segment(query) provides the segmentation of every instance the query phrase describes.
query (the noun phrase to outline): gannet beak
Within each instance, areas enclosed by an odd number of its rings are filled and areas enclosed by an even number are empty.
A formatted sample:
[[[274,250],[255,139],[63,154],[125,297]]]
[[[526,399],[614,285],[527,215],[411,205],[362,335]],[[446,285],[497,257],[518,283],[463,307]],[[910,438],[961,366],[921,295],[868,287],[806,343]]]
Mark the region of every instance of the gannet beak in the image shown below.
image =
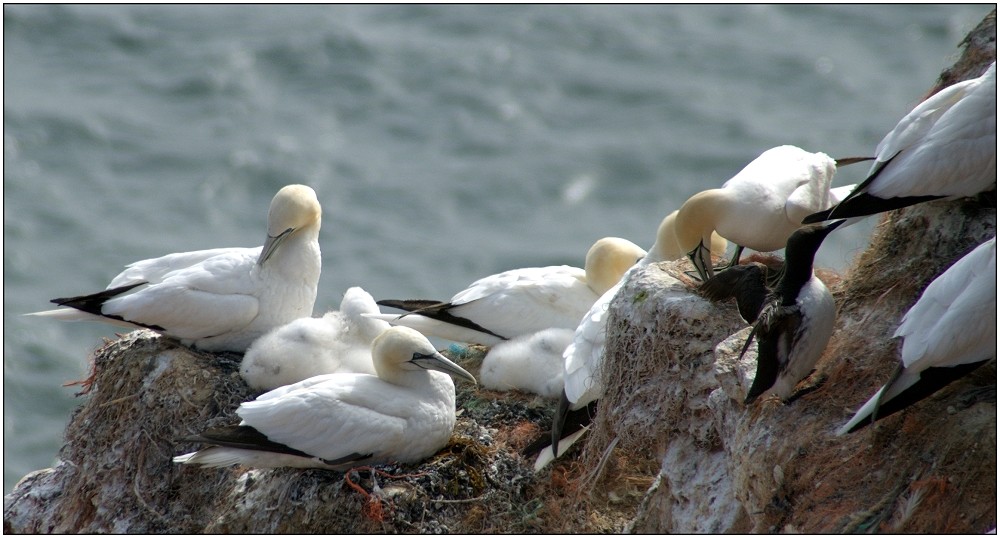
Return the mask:
[[[474,376],[441,354],[436,352],[431,354],[414,353],[410,362],[424,369],[440,371],[459,378],[478,384]]]
[[[263,247],[260,255],[258,259],[257,264],[261,266],[272,256],[282,241],[296,230],[293,228],[289,228],[276,236],[268,236]]]
[[[701,241],[688,255],[699,276],[703,282],[707,282],[712,276],[712,268],[710,260],[711,255],[709,249],[704,246],[704,241]]]

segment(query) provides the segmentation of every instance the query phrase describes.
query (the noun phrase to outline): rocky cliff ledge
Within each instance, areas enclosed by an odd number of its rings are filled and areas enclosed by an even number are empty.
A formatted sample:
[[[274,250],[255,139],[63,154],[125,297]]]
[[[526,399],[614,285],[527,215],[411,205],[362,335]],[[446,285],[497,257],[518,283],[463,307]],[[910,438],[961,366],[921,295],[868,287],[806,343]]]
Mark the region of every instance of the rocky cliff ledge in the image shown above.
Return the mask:
[[[980,533],[996,527],[996,368],[995,361],[909,409],[857,433],[835,438],[834,431],[886,380],[898,359],[893,330],[928,282],[964,253],[996,233],[996,191],[972,199],[919,205],[881,217],[870,244],[841,279],[830,279],[839,310],[835,333],[811,380],[816,390],[790,404],[764,399],[746,407],[741,403],[755,371],[755,345],[741,361],[736,358],[749,330],[731,304],[712,304],[693,294],[682,272],[687,262],[653,265],[635,275],[611,304],[605,375],[607,391],[581,453],[536,476],[516,452],[550,423],[552,405],[538,398],[490,392],[459,383],[460,417],[450,444],[427,462],[411,466],[383,465],[346,474],[319,470],[198,469],[172,464],[171,457],[194,447],[175,440],[208,427],[234,423],[237,404],[254,396],[237,374],[238,356],[195,353],[147,331],[135,331],[96,350],[90,394],[71,419],[58,466],[28,474],[4,500],[4,532],[339,533],[376,532],[889,532]],[[964,56],[942,75],[938,88],[979,74],[996,56],[995,10],[966,40]],[[473,373],[482,354],[472,350],[456,359]]]

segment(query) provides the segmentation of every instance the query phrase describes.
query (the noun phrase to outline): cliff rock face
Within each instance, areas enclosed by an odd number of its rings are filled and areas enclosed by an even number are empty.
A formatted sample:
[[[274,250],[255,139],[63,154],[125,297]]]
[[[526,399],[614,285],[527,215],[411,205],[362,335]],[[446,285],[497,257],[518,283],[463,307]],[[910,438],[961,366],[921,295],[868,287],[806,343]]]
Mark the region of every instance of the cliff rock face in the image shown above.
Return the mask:
[[[459,420],[448,446],[419,466],[383,465],[348,473],[314,470],[199,469],[175,464],[170,459],[197,446],[177,440],[209,427],[237,423],[236,406],[255,396],[238,375],[239,355],[196,353],[147,331],[135,331],[96,350],[90,395],[71,418],[58,466],[28,474],[4,500],[4,532],[129,533],[586,532],[983,532],[996,527],[996,366],[994,362],[905,411],[854,434],[835,438],[834,433],[886,380],[898,361],[898,342],[891,338],[900,318],[934,277],[973,247],[996,234],[996,191],[972,199],[922,204],[881,216],[870,245],[841,279],[827,278],[839,308],[835,332],[813,376],[801,386],[816,385],[816,390],[787,405],[765,397],[748,406],[741,403],[756,371],[756,345],[737,358],[750,329],[731,304],[708,302],[692,292],[687,261],[646,266],[626,284],[611,305],[603,376],[607,390],[581,451],[563,458],[551,469],[535,476],[517,451],[549,426],[553,405],[539,398],[458,385]],[[936,89],[979,74],[996,56],[995,11],[966,39],[964,56],[942,76]],[[482,350],[455,349],[460,364],[475,374]]]
[[[803,532],[810,533],[891,532],[980,533],[996,528],[996,364],[995,360],[912,407],[853,434],[837,437],[833,434],[887,380],[898,363],[898,341],[892,337],[901,317],[931,281],[966,253],[996,234],[996,190],[973,198],[916,205],[881,216],[868,249],[859,256],[838,284],[827,278],[839,309],[834,334],[813,375],[799,386],[817,385],[816,390],[789,404],[766,398],[747,406],[742,403],[756,371],[756,344],[739,360],[738,355],[750,331],[733,304],[714,306],[690,294],[683,273],[687,262],[647,267],[633,277],[612,302],[603,377],[607,389],[583,454],[584,468],[607,466],[611,449],[629,455],[619,460],[650,457],[659,462],[660,471],[628,529],[637,532]],[[966,53],[941,79],[932,92],[958,81],[978,76],[996,57],[995,11],[966,40]],[[622,471],[612,466],[603,480],[613,481]]]

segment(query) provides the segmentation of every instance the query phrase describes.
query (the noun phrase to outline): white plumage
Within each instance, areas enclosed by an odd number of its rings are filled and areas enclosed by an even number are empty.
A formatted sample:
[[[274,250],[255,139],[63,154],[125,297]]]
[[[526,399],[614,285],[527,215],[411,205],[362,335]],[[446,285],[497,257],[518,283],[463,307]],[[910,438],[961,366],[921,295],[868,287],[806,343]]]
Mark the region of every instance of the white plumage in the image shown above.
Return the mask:
[[[486,388],[496,390],[510,390],[514,389],[537,394],[550,398],[558,398],[563,390],[563,352],[573,339],[574,329],[553,328],[531,334],[524,335],[499,343],[492,347],[483,359],[480,371],[480,383]]]
[[[245,353],[239,372],[251,387],[258,390],[268,390],[298,382],[317,375],[333,373],[360,373],[375,374],[371,353],[371,342],[390,326],[387,322],[362,316],[363,314],[378,313],[378,307],[371,295],[359,287],[351,287],[345,293],[338,311],[330,311],[321,318],[300,318],[271,331],[255,341]]]
[[[69,307],[32,314],[67,321],[94,320],[127,327],[146,327],[203,350],[243,352],[257,338],[271,329],[295,319],[311,315],[321,268],[321,258],[318,237],[321,224],[321,208],[313,188],[301,185],[290,185],[281,189],[272,200],[268,214],[267,240],[262,248],[226,248],[171,254],[134,263],[112,280],[107,290],[90,295],[52,300],[58,304]]]
[[[996,357],[997,344],[996,339],[997,320],[996,291],[997,278],[996,255],[996,237],[967,254],[931,282],[918,300],[904,315],[893,337],[903,338],[901,363],[893,378],[862,406],[850,421],[836,433],[842,435],[865,426],[874,414],[880,419],[922,399],[978,366]]]
[[[719,188],[706,190],[694,195],[683,204],[679,211],[675,228],[680,249],[691,258],[702,279],[706,280],[714,274],[709,258],[710,235],[713,231],[737,245],[735,264],[743,247],[765,252],[783,249],[789,236],[800,227],[803,217],[832,205],[830,186],[836,171],[836,162],[824,153],[810,153],[797,147],[786,145],[767,150]]]
[[[573,338],[563,353],[563,404],[553,420],[553,432],[559,439],[558,453],[562,454],[582,435],[582,431],[570,432],[563,436],[562,427],[568,413],[581,410],[600,398],[603,392],[603,385],[597,377],[603,357],[606,334],[606,317],[608,308],[612,300],[633,271],[648,264],[679,259],[685,255],[685,251],[679,247],[676,229],[678,212],[674,211],[662,219],[657,231],[655,242],[647,254],[621,276],[618,282],[602,294],[581,319],[574,330]],[[724,254],[728,242],[712,232],[709,240],[713,255]],[[534,469],[539,470],[555,458],[550,446],[540,450]]]
[[[217,445],[173,458],[175,462],[217,467],[238,464],[256,467],[314,467],[342,470],[358,465],[394,461],[402,463],[418,462],[432,455],[448,443],[455,423],[455,387],[449,374],[476,382],[470,374],[437,352],[423,335],[407,327],[393,327],[379,335],[372,344],[372,353],[377,375],[341,373],[317,376],[289,386],[284,386],[241,405],[236,412],[243,419],[239,426],[206,431],[191,440]]]
[[[797,383],[809,375],[822,354],[832,334],[836,315],[835,304],[831,293],[813,271],[814,257],[826,236],[846,221],[840,220],[825,225],[819,224],[804,226],[789,237],[786,248],[786,256],[781,279],[775,291],[775,298],[760,315],[741,353],[741,358],[755,337],[758,344],[757,367],[755,376],[744,403],[751,403],[761,395],[772,394],[784,400],[790,399]]]
[[[411,313],[401,315],[385,314],[373,316],[396,325],[409,326],[429,336],[435,336],[451,340],[492,346],[505,340],[551,328],[575,328],[583,315],[604,291],[615,284],[624,272],[646,252],[630,241],[618,238],[603,238],[595,243],[588,252],[584,269],[567,266],[516,269],[479,279],[445,303],[432,301],[378,301],[380,305],[408,309]]]
[[[920,103],[889,132],[877,146],[876,159],[866,180],[835,208],[811,216],[804,222],[814,222],[835,218],[862,216],[898,208],[933,199],[972,196],[995,187],[996,177],[996,65],[995,61],[981,77],[953,84]]]

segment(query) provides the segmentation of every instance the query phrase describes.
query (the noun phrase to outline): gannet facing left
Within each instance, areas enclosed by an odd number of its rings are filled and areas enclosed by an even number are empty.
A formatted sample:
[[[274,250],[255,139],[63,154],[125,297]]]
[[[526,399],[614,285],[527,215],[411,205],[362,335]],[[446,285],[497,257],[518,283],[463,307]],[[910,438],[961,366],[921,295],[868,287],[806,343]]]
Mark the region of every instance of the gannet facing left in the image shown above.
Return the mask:
[[[996,357],[997,306],[996,301],[997,270],[996,263],[996,237],[971,251],[931,282],[914,305],[905,314],[893,337],[903,338],[900,364],[887,384],[863,405],[849,422],[837,431],[838,436],[852,432],[917,402]]]
[[[359,287],[351,287],[345,293],[338,311],[327,312],[322,318],[301,318],[274,329],[258,339],[247,349],[241,364],[240,373],[249,386],[258,390],[271,390],[284,385],[289,385],[317,375],[333,373],[360,373],[375,374],[371,353],[371,342],[390,326],[387,322],[366,317],[362,314],[378,313],[379,309],[371,295]]]
[[[316,376],[292,385],[281,387],[240,405],[236,412],[242,420],[239,425],[208,430],[187,440],[207,443],[213,446],[175,457],[174,462],[214,467],[241,465],[260,468],[290,467],[344,470],[360,465],[386,462],[413,463],[428,458],[448,443],[455,423],[455,387],[450,375],[476,383],[473,376],[436,351],[426,337],[408,327],[393,327],[380,334],[372,344],[372,355],[377,375],[341,373]]]
[[[811,153],[794,146],[786,145],[767,150],[719,188],[706,190],[694,195],[683,204],[677,215],[676,233],[680,248],[690,257],[703,282],[713,276],[713,270],[709,257],[710,236],[713,231],[737,245],[736,253],[729,266],[735,266],[744,247],[763,252],[773,251],[784,247],[789,236],[798,229],[803,218],[811,213],[832,206],[830,185],[836,170],[836,161],[823,153]]]
[[[53,299],[54,303],[67,307],[33,314],[68,321],[93,320],[133,328],[148,328],[202,350],[243,352],[255,339],[275,327],[312,314],[321,267],[321,258],[318,237],[321,224],[321,207],[313,189],[303,185],[287,185],[273,197],[268,214],[267,238],[262,248],[224,248],[173,254],[133,263],[113,280],[107,290],[90,295]]]
[[[789,237],[785,252],[786,256],[782,276],[772,300],[760,315],[740,354],[740,359],[756,337],[758,347],[757,367],[755,376],[744,403],[749,404],[762,394],[773,394],[784,400],[789,399],[796,384],[810,374],[832,335],[836,314],[835,304],[831,293],[813,271],[813,260],[818,249],[827,235],[846,221],[839,220],[832,223],[803,226]]]
[[[583,315],[605,290],[613,286],[625,271],[647,253],[632,242],[619,238],[607,237],[597,241],[588,251],[584,269],[566,266],[514,269],[479,279],[446,302],[427,300],[381,300],[378,304],[411,311],[404,315],[384,314],[372,316],[395,325],[409,326],[429,336],[435,336],[455,341],[492,346],[505,340],[551,328],[575,328]]]
[[[995,187],[997,142],[996,135],[996,61],[980,77],[953,84],[920,103],[899,122],[876,147],[876,160],[869,172],[868,178],[835,207],[808,216],[803,222],[809,223],[838,218],[864,216],[941,198],[950,199],[975,195]]]

